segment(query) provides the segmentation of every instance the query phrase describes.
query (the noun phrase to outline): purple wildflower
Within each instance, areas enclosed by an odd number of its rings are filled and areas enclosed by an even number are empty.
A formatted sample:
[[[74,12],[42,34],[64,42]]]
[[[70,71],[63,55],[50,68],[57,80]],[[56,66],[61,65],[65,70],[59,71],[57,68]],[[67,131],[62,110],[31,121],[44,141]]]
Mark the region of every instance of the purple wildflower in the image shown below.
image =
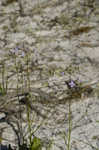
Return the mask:
[[[17,46],[14,50],[14,52],[17,56],[19,49]]]
[[[61,73],[63,77],[65,74],[64,72]]]
[[[18,54],[18,50],[19,50],[17,46],[16,48],[15,48],[11,50],[10,51],[11,54],[16,54],[14,55]]]
[[[21,57],[24,57],[25,55],[24,51],[22,51]]]
[[[16,51],[14,52],[18,52],[19,48],[20,47],[16,47],[14,50]]]
[[[69,83],[69,86],[72,88],[76,86],[76,85],[72,79]]]

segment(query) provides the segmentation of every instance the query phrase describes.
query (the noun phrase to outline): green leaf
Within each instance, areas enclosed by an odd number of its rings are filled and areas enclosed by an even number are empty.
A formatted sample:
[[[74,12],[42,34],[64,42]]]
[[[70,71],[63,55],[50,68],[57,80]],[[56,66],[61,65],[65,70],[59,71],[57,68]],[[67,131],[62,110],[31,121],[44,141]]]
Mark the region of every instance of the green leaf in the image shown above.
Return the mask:
[[[32,145],[30,145],[30,150],[42,150],[41,145],[41,140],[39,138],[35,137],[34,136]]]
[[[6,94],[6,90],[3,88],[2,87],[0,83],[0,95],[5,95]]]
[[[1,136],[0,138],[0,145],[2,141],[3,140]]]
[[[96,123],[99,123],[99,120],[96,120]]]

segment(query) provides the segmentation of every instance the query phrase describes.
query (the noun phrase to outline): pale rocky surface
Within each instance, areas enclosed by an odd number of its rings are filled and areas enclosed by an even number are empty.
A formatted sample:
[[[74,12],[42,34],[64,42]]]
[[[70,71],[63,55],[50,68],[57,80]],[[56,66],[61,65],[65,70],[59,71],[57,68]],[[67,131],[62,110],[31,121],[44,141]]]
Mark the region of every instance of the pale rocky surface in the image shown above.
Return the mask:
[[[54,1],[46,0],[23,0],[22,3],[24,15],[19,15],[19,6],[17,1],[7,4],[7,0],[4,1],[0,1],[0,84],[2,81],[3,64],[5,64],[5,81],[8,76],[8,94],[4,96],[0,95],[0,135],[3,139],[2,143],[7,144],[11,143],[13,146],[18,144],[18,136],[21,140],[21,135],[18,125],[18,123],[21,129],[21,121],[22,121],[22,128],[24,136],[28,137],[27,128],[27,124],[26,107],[23,105],[19,106],[17,94],[15,90],[17,87],[17,73],[15,67],[15,63],[17,63],[20,69],[19,74],[19,82],[18,86],[20,95],[22,92],[22,85],[24,91],[28,91],[27,87],[26,64],[26,54],[29,54],[29,74],[31,90],[31,114],[33,130],[42,122],[41,126],[35,133],[35,135],[43,140],[44,144],[44,150],[50,141],[53,139],[53,142],[51,150],[66,150],[66,146],[63,137],[63,132],[68,133],[68,104],[67,87],[65,83],[70,77],[75,80],[80,79],[83,85],[87,84],[93,88],[93,94],[83,98],[73,101],[71,105],[71,118],[72,122],[71,145],[71,150],[95,150],[94,146],[99,149],[99,84],[99,1],[97,0],[92,4],[92,0],[81,1],[83,0],[72,0],[69,2],[65,0],[52,0]],[[19,49],[18,54],[16,51],[16,59],[12,53],[17,46]],[[20,108],[22,113],[22,120],[20,118]],[[22,84],[22,72],[23,74],[23,85]],[[19,95],[19,99],[23,98]],[[72,71],[69,71],[71,67]]]

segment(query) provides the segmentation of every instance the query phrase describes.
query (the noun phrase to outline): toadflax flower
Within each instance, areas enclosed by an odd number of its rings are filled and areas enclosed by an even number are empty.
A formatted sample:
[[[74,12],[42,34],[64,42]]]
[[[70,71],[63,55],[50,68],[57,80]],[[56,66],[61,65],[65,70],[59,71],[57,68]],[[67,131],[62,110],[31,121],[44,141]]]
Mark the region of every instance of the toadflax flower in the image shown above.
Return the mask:
[[[18,55],[19,47],[17,47],[9,51],[11,54]]]
[[[25,55],[24,51],[22,51],[21,57],[24,57]]]
[[[16,47],[14,50],[15,55],[17,55],[19,50],[19,47]]]
[[[67,85],[69,89],[74,88],[76,87],[76,83],[72,80],[68,80],[70,81],[65,81],[65,82]]]
[[[71,88],[75,87],[76,85],[74,81],[72,80],[68,83]]]
[[[61,73],[63,77],[65,74],[64,72]]]

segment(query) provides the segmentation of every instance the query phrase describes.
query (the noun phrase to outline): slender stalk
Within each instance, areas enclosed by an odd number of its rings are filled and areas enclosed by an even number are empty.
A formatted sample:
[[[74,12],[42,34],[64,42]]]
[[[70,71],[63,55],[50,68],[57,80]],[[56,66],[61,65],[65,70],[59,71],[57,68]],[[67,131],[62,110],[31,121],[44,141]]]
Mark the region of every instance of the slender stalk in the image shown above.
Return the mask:
[[[23,0],[18,0],[19,10],[20,16],[24,16],[25,14],[24,13],[23,4]]]
[[[5,88],[7,94],[8,88],[8,78],[6,76],[6,87]]]
[[[19,120],[20,118],[19,125],[19,129],[20,133],[19,131],[20,136],[19,147],[22,145],[23,145],[23,137],[22,126],[22,122],[21,109],[20,102],[19,104]],[[17,93],[18,97],[17,95],[18,99],[18,103],[20,101],[19,96],[19,71],[16,59],[16,55],[15,58],[15,67],[17,75]]]
[[[29,103],[31,102],[28,102],[27,102],[27,119],[28,125],[29,135],[30,133],[29,137],[30,147],[32,144],[32,136],[31,123],[30,109]],[[29,54],[27,54],[26,58],[27,56],[27,61],[26,59],[27,63],[26,61],[27,69],[27,86],[29,92],[30,90],[30,79],[29,66],[29,60],[30,62],[29,58]],[[27,98],[27,101],[30,101],[28,100],[31,98],[30,94]]]
[[[5,62],[3,60],[2,65],[2,87],[1,85],[2,90],[2,94],[5,94],[6,92],[6,90],[5,85],[6,87],[5,80]]]
[[[3,61],[2,68],[2,87],[4,91],[4,85],[5,87],[4,83],[5,85],[4,81],[5,75],[4,77],[5,69],[5,65]]]
[[[69,102],[69,114],[68,119],[69,123],[68,126],[69,124],[68,134],[67,147],[68,150],[72,149],[71,148],[70,143],[71,145],[71,131],[72,127],[71,116],[71,102]]]
[[[27,119],[28,125],[29,135],[30,133],[29,137],[30,147],[32,144],[32,136],[31,125],[30,112],[30,108],[31,107],[27,106]]]
[[[30,79],[29,66],[29,57],[27,53],[27,85],[29,92],[30,90]]]

